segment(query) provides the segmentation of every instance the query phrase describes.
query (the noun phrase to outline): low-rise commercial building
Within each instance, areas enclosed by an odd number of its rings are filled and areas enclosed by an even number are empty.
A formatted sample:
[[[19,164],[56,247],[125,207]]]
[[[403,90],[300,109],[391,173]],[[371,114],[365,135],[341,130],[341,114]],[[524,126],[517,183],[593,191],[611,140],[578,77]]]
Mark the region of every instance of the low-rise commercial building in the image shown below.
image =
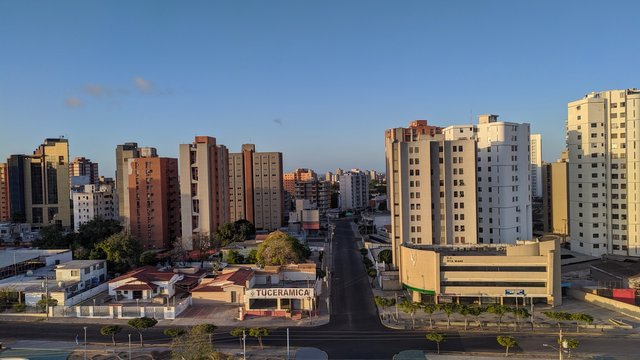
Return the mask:
[[[403,286],[411,292],[414,301],[430,301],[438,303],[449,302],[486,304],[493,303],[527,303],[544,301],[552,306],[561,305],[560,260],[559,238],[552,236],[549,240],[519,241],[516,245],[498,244],[470,245],[419,245],[404,243],[400,248],[400,279]]]

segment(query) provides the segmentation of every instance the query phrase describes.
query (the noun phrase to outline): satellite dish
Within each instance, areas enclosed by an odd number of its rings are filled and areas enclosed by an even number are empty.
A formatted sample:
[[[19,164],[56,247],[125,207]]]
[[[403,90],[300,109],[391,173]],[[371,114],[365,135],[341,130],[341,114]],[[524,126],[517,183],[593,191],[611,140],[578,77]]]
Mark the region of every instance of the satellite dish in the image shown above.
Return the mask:
[[[33,272],[32,270],[28,270],[26,273],[27,276],[33,276]]]

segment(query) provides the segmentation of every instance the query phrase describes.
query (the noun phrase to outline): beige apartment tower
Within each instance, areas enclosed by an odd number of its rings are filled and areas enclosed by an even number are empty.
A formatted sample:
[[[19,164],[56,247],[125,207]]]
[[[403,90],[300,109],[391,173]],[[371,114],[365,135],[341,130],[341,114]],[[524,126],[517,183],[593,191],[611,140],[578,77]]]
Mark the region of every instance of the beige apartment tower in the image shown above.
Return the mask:
[[[415,136],[405,136],[412,133],[404,128],[386,130],[385,136],[388,205],[391,213],[392,243],[395,265],[400,267],[399,248],[404,243],[419,245],[475,244],[477,240],[476,205],[476,171],[475,167],[476,147],[475,141],[471,139],[445,140],[443,134],[426,132]]]
[[[183,246],[186,250],[194,250],[193,236],[212,236],[218,226],[228,222],[230,218],[229,213],[230,208],[229,195],[229,174],[228,170],[229,156],[227,148],[223,145],[216,145],[216,138],[205,136],[196,136],[193,144],[181,144],[179,149],[180,169],[180,189],[182,221],[182,233],[181,237]]]
[[[282,226],[284,207],[282,153],[278,152],[256,152],[254,144],[242,144],[242,152],[229,154],[229,179],[230,201],[230,221],[235,221],[243,219],[251,222],[255,225],[256,229],[275,230]]]
[[[569,223],[572,250],[594,256],[609,254],[640,257],[640,89],[627,89],[590,93],[581,99],[568,103],[567,134],[567,146],[569,154]]]
[[[564,160],[558,160],[557,162],[551,163],[543,163],[542,168],[543,200],[543,226],[544,232],[562,235],[565,239],[569,234],[569,229],[568,225],[569,217],[569,193],[568,170],[568,163]]]
[[[128,160],[140,157],[140,150],[137,143],[133,142],[129,142],[121,145],[117,145],[116,150],[116,184],[117,200],[119,207],[118,209],[120,221],[124,228],[128,230],[130,223],[129,197],[128,182],[129,178],[127,170],[128,166]]]

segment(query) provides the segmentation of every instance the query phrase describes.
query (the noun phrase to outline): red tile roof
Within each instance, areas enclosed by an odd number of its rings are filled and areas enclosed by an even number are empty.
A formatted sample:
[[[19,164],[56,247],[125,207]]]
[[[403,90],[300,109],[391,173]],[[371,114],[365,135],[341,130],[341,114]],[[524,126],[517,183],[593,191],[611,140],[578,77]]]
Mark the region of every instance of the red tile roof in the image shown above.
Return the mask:
[[[236,271],[225,273],[218,276],[214,279],[205,281],[190,291],[195,292],[214,292],[221,291],[224,286],[232,285],[245,286],[247,280],[248,280],[254,275],[254,271],[250,269],[242,268],[238,268]]]
[[[133,270],[109,281],[109,283],[112,283],[128,279],[135,279],[144,282],[148,283],[154,281],[168,281],[172,279],[176,275],[180,275],[175,273],[166,271],[161,271],[153,266],[148,265]]]

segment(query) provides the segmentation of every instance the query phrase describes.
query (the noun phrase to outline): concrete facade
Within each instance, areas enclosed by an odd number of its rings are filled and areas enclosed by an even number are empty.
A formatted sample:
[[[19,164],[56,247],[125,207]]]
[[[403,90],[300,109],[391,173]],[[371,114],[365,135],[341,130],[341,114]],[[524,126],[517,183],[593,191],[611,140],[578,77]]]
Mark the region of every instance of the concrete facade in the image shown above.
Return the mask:
[[[130,219],[130,232],[132,237],[140,242],[144,250],[170,248],[175,240],[180,236],[180,189],[178,181],[178,160],[174,158],[154,157],[141,157],[128,159],[128,175]]]
[[[282,152],[256,152],[254,144],[243,144],[241,153],[229,153],[230,221],[234,222],[242,219],[252,222],[257,229],[274,230],[282,226],[284,215],[284,201]]]
[[[331,206],[331,184],[327,181],[321,181],[311,179],[313,180],[300,181],[296,182],[294,197],[297,200],[307,200],[316,206],[321,214],[325,214]]]
[[[292,172],[288,173],[284,173],[283,178],[284,186],[284,190],[288,192],[294,197],[296,193],[296,183],[298,182],[318,179],[317,174],[311,169],[302,168],[300,169],[296,169]]]
[[[138,144],[134,142],[129,142],[121,145],[117,145],[116,150],[116,188],[119,207],[119,216],[121,223],[127,231],[130,227],[129,190],[128,182],[129,178],[128,170],[128,159],[138,158],[140,155]]]
[[[568,218],[569,220],[569,193],[568,170],[568,163],[565,161],[559,161],[552,163],[546,163],[542,165],[543,193],[543,208],[542,212],[543,218],[543,226],[544,232],[562,235],[569,235]]]
[[[531,177],[531,189],[532,197],[541,198],[543,190],[542,179],[542,138],[541,134],[530,134],[530,154],[531,162],[530,160],[531,171],[530,169]]]
[[[10,213],[9,183],[8,170],[8,165],[5,163],[0,163],[0,223],[5,222],[9,222],[11,218]]]
[[[339,177],[340,189],[340,210],[358,210],[366,208],[368,206],[369,194],[369,178],[365,173],[355,169],[344,173]]]
[[[74,177],[83,176],[88,176],[90,184],[98,184],[99,180],[99,168],[98,163],[94,163],[89,159],[84,158],[86,157],[76,157],[70,162],[69,167],[69,174],[70,178]]]
[[[493,303],[503,303],[518,298],[521,303],[526,300],[543,300],[554,306],[560,305],[562,301],[561,288],[559,239],[555,238],[544,241],[523,241],[516,244],[449,246],[425,246],[406,244],[400,247],[401,266],[400,271],[400,278],[403,286],[411,292],[414,301],[431,301],[439,303],[447,302],[488,304]]]
[[[74,231],[79,231],[80,226],[94,219],[99,218],[106,220],[118,220],[118,208],[116,191],[113,183],[104,183],[97,185],[85,185],[82,192],[76,192],[72,194],[74,223]]]
[[[572,250],[594,256],[609,254],[628,256],[640,256],[640,199],[637,195],[640,190],[640,152],[640,90],[633,89],[592,92],[581,99],[568,103],[567,138],[567,146],[569,154],[569,223]]]
[[[227,148],[223,145],[217,145],[215,137],[197,136],[193,144],[180,144],[180,187],[182,228],[181,237],[183,247],[187,250],[194,250],[193,236],[211,236],[219,226],[229,221],[230,217],[229,186],[229,175],[228,170],[229,156]]]

